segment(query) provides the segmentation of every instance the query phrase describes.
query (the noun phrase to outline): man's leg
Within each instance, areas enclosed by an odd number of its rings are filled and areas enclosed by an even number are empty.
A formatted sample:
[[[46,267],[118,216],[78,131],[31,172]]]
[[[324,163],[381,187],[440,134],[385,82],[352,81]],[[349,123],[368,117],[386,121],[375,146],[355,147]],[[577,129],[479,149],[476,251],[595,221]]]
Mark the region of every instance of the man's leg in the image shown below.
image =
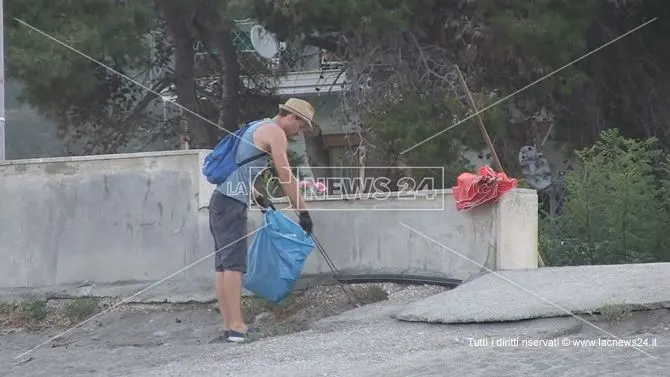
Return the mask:
[[[229,270],[224,272],[224,283],[223,288],[225,293],[227,309],[227,316],[230,325],[229,329],[238,333],[246,333],[248,329],[244,321],[241,308],[242,280],[242,272],[238,271]]]
[[[232,245],[229,253],[227,253],[223,264],[225,272],[223,274],[223,295],[225,299],[227,321],[230,325],[228,339],[229,341],[240,342],[245,340],[246,334],[248,329],[243,317],[241,307],[241,300],[243,280],[243,275],[246,271],[247,263],[247,238],[239,239],[246,235],[247,231],[247,215],[245,206],[242,213],[236,211],[237,215],[234,221],[231,221],[231,230],[240,235],[234,239],[239,241]]]
[[[231,328],[229,319],[230,315],[226,301],[224,286],[224,276],[225,272],[221,271],[221,272],[217,271],[216,274],[215,285],[216,283],[216,291],[219,308],[220,313],[222,317],[224,331],[228,332]]]
[[[224,274],[224,270],[226,265],[227,255],[230,251],[232,246],[231,243],[243,236],[238,236],[232,231],[231,220],[235,222],[231,208],[230,199],[219,192],[215,191],[212,196],[209,207],[209,220],[210,230],[214,239],[215,251],[214,261],[215,267],[215,289],[220,313],[222,317],[224,332],[230,331],[230,316],[224,287],[225,283]]]
[[[247,326],[244,322],[241,309],[242,275],[246,272],[247,262],[247,206],[240,202],[216,192],[210,205],[210,224],[217,244],[216,263],[216,279],[217,295],[224,322],[224,330],[230,330],[231,334],[228,339],[232,341],[242,341],[247,330]]]

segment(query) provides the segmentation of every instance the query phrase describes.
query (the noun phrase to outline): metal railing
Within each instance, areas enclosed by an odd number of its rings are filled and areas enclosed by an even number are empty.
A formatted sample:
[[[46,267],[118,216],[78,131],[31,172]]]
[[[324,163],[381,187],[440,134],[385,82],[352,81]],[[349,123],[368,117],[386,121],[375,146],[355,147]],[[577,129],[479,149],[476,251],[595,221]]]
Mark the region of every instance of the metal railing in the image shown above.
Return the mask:
[[[237,49],[238,57],[246,71],[282,75],[294,73],[336,71],[341,70],[345,63],[335,54],[310,45],[302,46],[286,42],[279,42],[279,51],[274,58],[268,59],[259,55],[253,47],[250,36],[250,31],[256,23],[249,21],[238,21],[232,34],[233,42]],[[210,75],[213,69],[211,60],[201,43],[196,43],[196,69],[199,75]]]

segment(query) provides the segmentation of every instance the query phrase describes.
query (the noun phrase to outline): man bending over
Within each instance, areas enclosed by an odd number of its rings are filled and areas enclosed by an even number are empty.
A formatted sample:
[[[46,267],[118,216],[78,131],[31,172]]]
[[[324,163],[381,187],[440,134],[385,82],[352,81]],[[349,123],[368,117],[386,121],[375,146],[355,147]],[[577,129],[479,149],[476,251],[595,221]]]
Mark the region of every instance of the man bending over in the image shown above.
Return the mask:
[[[303,199],[299,194],[297,180],[292,174],[287,155],[288,138],[313,127],[314,108],[307,101],[291,98],[284,104],[279,106],[279,113],[272,119],[267,118],[253,123],[243,134],[236,153],[236,160],[241,161],[257,156],[261,156],[241,166],[222,183],[218,185],[210,200],[209,210],[210,230],[213,236],[216,250],[215,257],[216,289],[220,312],[223,318],[224,339],[233,342],[243,342],[249,330],[243,319],[241,309],[241,301],[243,277],[247,267],[247,213],[250,200],[250,193],[254,192],[255,201],[265,208],[269,203],[253,188],[251,172],[260,172],[268,166],[271,157],[284,192],[288,197],[292,205],[299,213],[300,226],[308,233],[312,233],[312,222]]]

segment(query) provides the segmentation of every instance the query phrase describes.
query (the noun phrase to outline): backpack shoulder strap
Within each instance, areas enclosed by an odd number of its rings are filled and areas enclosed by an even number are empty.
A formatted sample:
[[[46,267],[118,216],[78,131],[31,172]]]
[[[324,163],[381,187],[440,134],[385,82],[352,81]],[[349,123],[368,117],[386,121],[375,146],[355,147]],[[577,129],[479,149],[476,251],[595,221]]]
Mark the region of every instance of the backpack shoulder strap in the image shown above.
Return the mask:
[[[258,159],[262,157],[267,154],[265,151],[262,151],[258,154],[253,156],[246,159],[245,159],[239,163],[238,162],[238,166],[242,166],[250,162]],[[245,128],[248,128],[254,125],[255,125],[263,123],[272,123],[263,118],[262,120],[258,120],[250,122],[246,124]]]

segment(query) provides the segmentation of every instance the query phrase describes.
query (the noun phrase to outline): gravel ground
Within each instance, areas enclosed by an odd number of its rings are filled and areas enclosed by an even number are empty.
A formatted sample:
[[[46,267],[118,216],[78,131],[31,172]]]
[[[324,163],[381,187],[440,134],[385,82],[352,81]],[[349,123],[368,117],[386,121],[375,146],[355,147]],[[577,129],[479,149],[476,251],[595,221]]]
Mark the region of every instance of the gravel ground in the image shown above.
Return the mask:
[[[33,325],[33,330],[9,325],[18,321],[14,318],[10,321],[0,321],[5,327],[0,329],[0,374],[37,376],[122,375],[137,362],[141,365],[161,365],[173,359],[154,358],[156,352],[169,356],[172,352],[187,353],[194,347],[205,345],[209,346],[220,333],[220,316],[213,302],[209,304],[170,305],[166,304],[136,304],[116,308],[61,336],[66,329],[55,324],[66,324],[71,321],[50,314],[41,327]],[[336,315],[356,307],[398,296],[399,291],[406,297],[422,297],[444,291],[444,288],[424,286],[405,286],[394,284],[359,284],[344,286],[339,285],[319,286],[299,293],[288,299],[278,307],[270,308],[251,298],[245,298],[245,319],[260,326],[262,339],[304,330],[323,318]],[[55,366],[41,364],[53,357],[61,361]],[[120,363],[111,363],[100,354],[113,355]],[[49,301],[49,308],[63,307],[63,303]],[[37,350],[19,358],[14,358],[38,346]],[[104,300],[109,306],[114,300]],[[217,347],[224,347],[229,345],[218,343]]]
[[[39,334],[15,331],[2,335],[0,342],[0,376],[227,376],[254,377],[345,376],[349,377],[468,376],[664,376],[670,367],[670,316],[667,310],[636,312],[632,318],[613,326],[595,317],[585,318],[621,338],[657,339],[655,345],[642,346],[639,350],[629,347],[528,346],[474,346],[473,340],[525,337],[532,339],[593,339],[604,334],[572,317],[553,318],[494,324],[442,325],[403,322],[392,319],[392,315],[412,301],[441,292],[440,288],[386,286],[390,299],[337,314],[337,310],[309,312],[335,316],[312,318],[309,330],[267,338],[241,345],[207,342],[219,325],[218,313],[200,308],[190,308],[178,311],[125,311],[106,314],[85,330],[77,330],[16,361],[14,357],[47,340],[57,332],[52,330]],[[332,302],[337,293],[330,287],[330,295],[319,296],[320,291],[313,291],[313,298]]]

